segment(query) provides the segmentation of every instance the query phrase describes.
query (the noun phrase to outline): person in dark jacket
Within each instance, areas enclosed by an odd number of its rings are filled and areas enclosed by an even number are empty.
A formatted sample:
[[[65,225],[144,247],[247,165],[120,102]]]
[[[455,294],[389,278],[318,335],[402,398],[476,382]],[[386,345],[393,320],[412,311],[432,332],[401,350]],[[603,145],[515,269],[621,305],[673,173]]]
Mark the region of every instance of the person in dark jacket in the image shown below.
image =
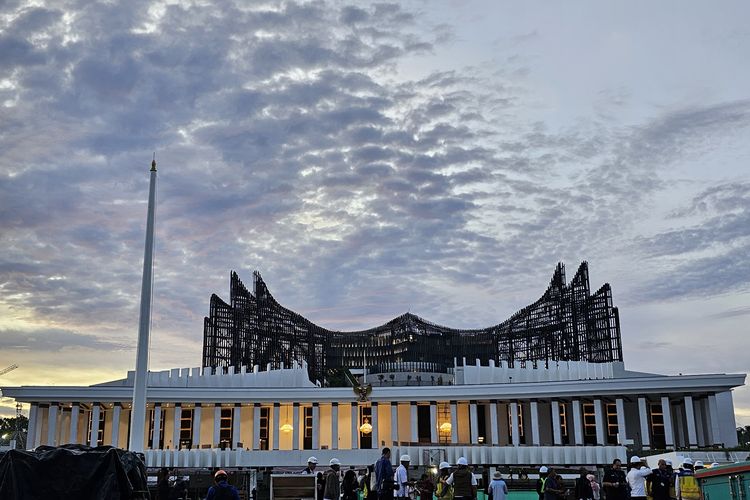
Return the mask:
[[[239,494],[236,488],[228,483],[228,475],[224,470],[220,470],[215,473],[214,479],[216,484],[210,488],[206,497],[206,500],[240,500]]]
[[[357,494],[359,486],[355,469],[352,465],[346,472],[343,479],[342,486],[343,500],[356,500],[358,495]]]
[[[653,470],[651,475],[647,480],[647,484],[649,495],[655,500],[670,500],[670,488],[674,483],[673,474],[667,467],[666,461],[663,459],[658,460],[658,468]]]
[[[169,469],[165,467],[161,468],[157,477],[157,500],[169,500],[171,487],[169,481]]]
[[[580,477],[576,480],[575,487],[575,500],[593,500],[593,491],[590,480],[588,478],[588,471],[584,468],[580,468]]]

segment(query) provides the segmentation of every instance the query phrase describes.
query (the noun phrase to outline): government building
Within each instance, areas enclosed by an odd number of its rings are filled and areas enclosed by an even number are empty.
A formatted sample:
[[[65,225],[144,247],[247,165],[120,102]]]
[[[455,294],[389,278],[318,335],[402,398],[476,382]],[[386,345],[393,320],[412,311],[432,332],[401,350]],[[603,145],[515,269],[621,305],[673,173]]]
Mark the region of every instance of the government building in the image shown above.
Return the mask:
[[[567,284],[563,264],[558,265],[542,298],[495,326],[476,330],[461,330],[438,325],[408,313],[381,326],[357,332],[329,331],[277,303],[257,272],[249,289],[232,272],[229,302],[213,294],[205,324],[201,367],[149,372],[144,447],[147,467],[303,467],[311,454],[324,463],[335,456],[345,465],[363,466],[376,461],[383,446],[392,447],[393,455],[410,454],[414,466],[432,466],[464,456],[471,464],[485,466],[563,464],[568,466],[609,464],[615,457],[625,460],[629,450],[683,450],[737,446],[732,391],[745,383],[745,374],[694,374],[671,376],[627,370],[623,361],[618,311],[608,284],[591,294],[586,262]],[[27,447],[73,443],[127,447],[135,372],[122,379],[89,386],[2,387],[3,395],[31,405]]]

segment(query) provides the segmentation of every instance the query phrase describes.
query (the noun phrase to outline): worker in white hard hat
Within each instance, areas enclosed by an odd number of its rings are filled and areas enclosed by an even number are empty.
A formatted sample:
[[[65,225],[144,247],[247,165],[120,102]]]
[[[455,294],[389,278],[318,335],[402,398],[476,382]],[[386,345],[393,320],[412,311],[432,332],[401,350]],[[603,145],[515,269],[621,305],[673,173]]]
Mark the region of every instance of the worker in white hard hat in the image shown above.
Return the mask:
[[[539,470],[539,478],[536,483],[536,491],[540,500],[544,500],[544,491],[548,474],[548,468],[545,466],[541,466]]]
[[[315,469],[318,463],[318,459],[314,456],[312,456],[307,459],[307,467],[300,472],[300,474],[315,474]]]
[[[700,497],[700,492],[696,478],[694,477],[693,462],[691,458],[688,457],[683,460],[682,466],[675,477],[675,495],[678,500],[698,500]]]
[[[400,456],[400,464],[396,469],[394,477],[397,488],[395,496],[396,498],[407,499],[409,498],[409,489],[411,485],[408,476],[408,470],[411,460],[409,456],[405,454]]]
[[[454,498],[457,500],[472,500],[476,498],[477,480],[468,467],[468,460],[464,457],[460,457],[457,461],[458,469],[452,473],[450,477],[445,482],[454,487]]]
[[[642,459],[636,455],[633,455],[630,460],[630,469],[626,476],[627,482],[630,488],[630,498],[633,500],[646,500],[646,478],[652,474],[652,470],[644,465]]]
[[[447,462],[441,462],[438,467],[439,471],[439,475],[435,494],[439,500],[454,500],[453,487],[447,483],[447,479],[451,474],[451,465]]]
[[[341,492],[339,473],[341,463],[338,458],[331,458],[329,462],[330,470],[325,475],[325,487],[323,495],[323,500],[340,500]]]

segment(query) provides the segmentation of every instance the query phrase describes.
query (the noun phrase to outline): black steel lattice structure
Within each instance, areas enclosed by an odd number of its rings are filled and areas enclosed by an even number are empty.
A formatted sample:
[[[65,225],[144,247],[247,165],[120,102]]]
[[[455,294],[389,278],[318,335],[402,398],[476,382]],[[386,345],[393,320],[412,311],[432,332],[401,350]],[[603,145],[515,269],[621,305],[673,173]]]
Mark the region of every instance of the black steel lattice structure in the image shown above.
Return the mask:
[[[613,304],[610,284],[604,284],[596,293],[590,294],[588,264],[583,262],[570,283],[566,284],[564,264],[558,263],[548,288],[539,300],[519,311],[502,323],[484,329],[456,329],[438,325],[408,313],[398,317],[383,325],[368,330],[346,332],[327,330],[279,304],[272,296],[258,272],[254,273],[253,292],[248,291],[235,272],[230,273],[230,302],[226,303],[215,294],[211,296],[209,316],[204,319],[203,366],[219,367],[259,366],[263,371],[269,364],[273,369],[305,359],[311,380],[324,382],[330,369],[363,368],[366,357],[369,372],[399,371],[446,372],[457,358],[459,365],[464,358],[472,365],[477,358],[486,366],[490,360],[508,362],[510,366],[565,361],[611,362],[623,361],[618,310]]]

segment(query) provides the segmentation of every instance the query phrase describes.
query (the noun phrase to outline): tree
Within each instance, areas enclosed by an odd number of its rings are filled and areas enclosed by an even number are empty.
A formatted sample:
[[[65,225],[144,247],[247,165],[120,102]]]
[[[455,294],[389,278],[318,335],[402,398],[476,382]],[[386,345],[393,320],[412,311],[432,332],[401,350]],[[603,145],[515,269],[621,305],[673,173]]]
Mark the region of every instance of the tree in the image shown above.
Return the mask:
[[[0,418],[0,443],[6,445],[14,438],[16,431],[16,417],[6,417],[4,418]],[[21,415],[19,421],[19,430],[24,441],[28,430],[28,417]]]

